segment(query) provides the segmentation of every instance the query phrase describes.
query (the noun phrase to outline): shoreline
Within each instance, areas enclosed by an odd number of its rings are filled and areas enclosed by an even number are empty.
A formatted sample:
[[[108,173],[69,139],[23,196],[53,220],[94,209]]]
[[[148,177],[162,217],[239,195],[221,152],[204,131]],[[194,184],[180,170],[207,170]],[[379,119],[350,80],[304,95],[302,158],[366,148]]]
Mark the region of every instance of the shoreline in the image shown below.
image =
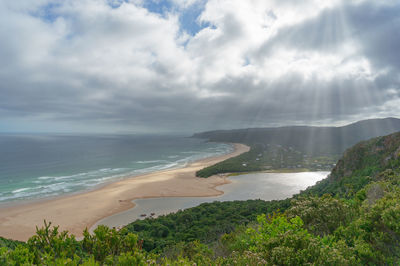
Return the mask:
[[[191,163],[181,168],[172,169],[159,171],[127,178],[106,184],[89,191],[26,203],[19,203],[12,206],[0,206],[0,236],[17,240],[25,241],[36,233],[36,226],[41,227],[44,220],[51,221],[53,225],[60,225],[60,231],[67,230],[79,238],[85,228],[90,228],[102,219],[132,208],[136,205],[132,201],[136,199],[167,197],[205,197],[223,195],[222,191],[215,188],[231,182],[224,176],[214,176],[207,178],[199,178],[195,176],[195,172],[203,168],[247,152],[250,148],[243,144],[234,143],[234,152],[224,155],[206,158]]]

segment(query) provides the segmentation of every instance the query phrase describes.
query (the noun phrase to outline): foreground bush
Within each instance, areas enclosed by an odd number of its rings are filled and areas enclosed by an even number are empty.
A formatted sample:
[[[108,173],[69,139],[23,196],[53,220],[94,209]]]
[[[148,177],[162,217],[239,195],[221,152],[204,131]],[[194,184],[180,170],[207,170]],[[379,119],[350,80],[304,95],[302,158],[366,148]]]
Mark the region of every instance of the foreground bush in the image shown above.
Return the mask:
[[[155,263],[154,257],[141,250],[140,243],[136,235],[123,230],[118,231],[104,226],[100,226],[95,230],[93,235],[89,234],[87,230],[84,233],[84,237],[82,241],[78,241],[66,231],[59,232],[59,226],[53,226],[45,221],[43,228],[37,228],[37,233],[27,241],[26,245],[19,244],[14,250],[4,247],[0,249],[0,265],[147,265]]]

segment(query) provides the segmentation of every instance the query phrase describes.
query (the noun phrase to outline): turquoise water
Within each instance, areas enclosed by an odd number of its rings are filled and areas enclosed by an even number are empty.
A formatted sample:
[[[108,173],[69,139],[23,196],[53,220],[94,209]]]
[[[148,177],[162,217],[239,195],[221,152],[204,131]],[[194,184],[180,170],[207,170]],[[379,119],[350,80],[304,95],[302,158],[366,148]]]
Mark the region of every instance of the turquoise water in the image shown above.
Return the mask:
[[[288,198],[306,188],[327,177],[330,172],[302,172],[298,173],[258,173],[235,176],[229,178],[233,183],[220,186],[217,188],[225,193],[223,195],[214,197],[174,197],[160,198],[140,199],[132,201],[137,205],[134,208],[106,218],[100,221],[90,229],[95,229],[98,225],[103,224],[112,227],[120,227],[138,219],[145,219],[140,215],[155,213],[156,216],[175,212],[179,210],[197,206],[202,203],[217,201],[227,201],[255,199],[270,200],[278,200]]]
[[[233,150],[233,146],[228,144],[207,142],[200,139],[189,138],[182,136],[172,136],[114,135],[47,135],[41,134],[29,135],[25,134],[13,135],[0,134],[0,203],[42,198],[55,196],[87,190],[104,183],[127,177],[160,170],[180,167],[199,159],[228,153]]]

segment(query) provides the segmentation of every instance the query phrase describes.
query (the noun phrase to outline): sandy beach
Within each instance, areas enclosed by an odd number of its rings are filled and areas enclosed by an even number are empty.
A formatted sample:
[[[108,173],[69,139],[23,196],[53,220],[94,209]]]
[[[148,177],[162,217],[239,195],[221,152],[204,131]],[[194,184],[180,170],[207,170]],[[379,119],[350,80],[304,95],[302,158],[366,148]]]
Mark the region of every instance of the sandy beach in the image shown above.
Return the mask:
[[[230,182],[225,177],[213,176],[207,179],[195,177],[195,172],[206,167],[248,151],[249,147],[242,144],[234,144],[235,149],[231,154],[199,160],[183,168],[161,171],[134,177],[111,183],[97,189],[87,192],[35,202],[20,204],[14,206],[0,207],[0,236],[7,238],[25,241],[34,234],[37,226],[42,226],[44,219],[51,222],[55,225],[59,225],[61,230],[67,230],[79,238],[85,228],[89,228],[101,219],[134,207],[132,200],[143,198],[172,197],[204,197],[221,195],[223,192],[216,189],[216,187]]]

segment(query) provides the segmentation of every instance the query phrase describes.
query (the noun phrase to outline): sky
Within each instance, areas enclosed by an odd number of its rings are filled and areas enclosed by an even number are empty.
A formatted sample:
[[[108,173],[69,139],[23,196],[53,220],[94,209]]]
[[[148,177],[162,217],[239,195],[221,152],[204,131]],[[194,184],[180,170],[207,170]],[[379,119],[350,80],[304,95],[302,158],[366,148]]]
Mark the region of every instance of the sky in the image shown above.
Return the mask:
[[[396,0],[246,0],[34,0],[0,0],[0,132],[95,132],[108,133],[131,132],[148,133],[171,132],[195,132],[216,129],[281,126],[286,125],[341,125],[365,119],[400,116],[400,2]]]

